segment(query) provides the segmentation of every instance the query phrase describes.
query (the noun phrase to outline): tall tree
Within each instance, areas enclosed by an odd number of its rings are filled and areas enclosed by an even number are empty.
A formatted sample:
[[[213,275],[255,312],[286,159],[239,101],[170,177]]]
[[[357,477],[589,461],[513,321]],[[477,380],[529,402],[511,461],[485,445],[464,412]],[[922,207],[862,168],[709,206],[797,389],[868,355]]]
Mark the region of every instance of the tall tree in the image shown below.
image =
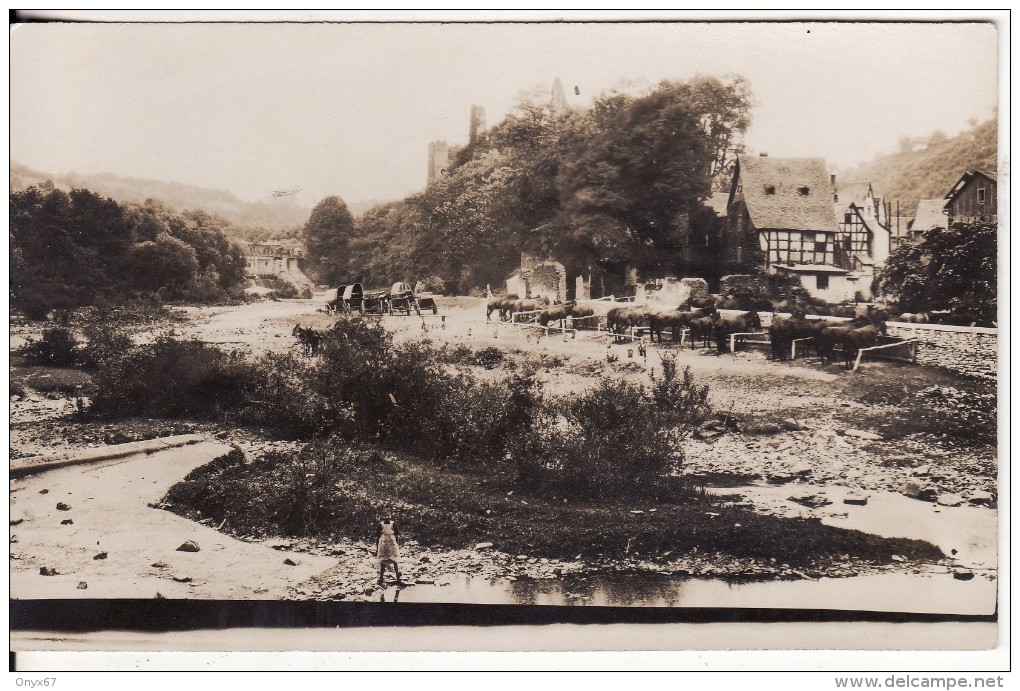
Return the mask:
[[[346,279],[351,268],[349,260],[349,244],[355,236],[354,220],[345,202],[339,197],[334,195],[325,198],[314,207],[302,233],[310,269],[320,282],[335,284]]]
[[[987,321],[996,320],[997,302],[996,272],[997,226],[991,223],[962,224],[954,223],[950,229],[936,228],[925,232],[922,242],[903,246],[894,251],[887,261],[882,280],[882,287],[885,292],[897,296],[902,306],[911,311],[954,309],[967,312]]]

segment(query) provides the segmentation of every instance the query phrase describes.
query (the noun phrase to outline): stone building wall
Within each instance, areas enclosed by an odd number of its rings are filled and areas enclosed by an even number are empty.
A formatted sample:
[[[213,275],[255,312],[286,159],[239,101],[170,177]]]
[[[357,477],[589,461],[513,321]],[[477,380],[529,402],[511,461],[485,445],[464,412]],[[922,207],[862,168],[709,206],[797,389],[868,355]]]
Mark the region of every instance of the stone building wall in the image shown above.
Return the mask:
[[[749,290],[757,294],[768,295],[768,281],[766,276],[758,274],[735,274],[731,275],[723,276],[720,281],[720,294],[724,296],[739,291]]]

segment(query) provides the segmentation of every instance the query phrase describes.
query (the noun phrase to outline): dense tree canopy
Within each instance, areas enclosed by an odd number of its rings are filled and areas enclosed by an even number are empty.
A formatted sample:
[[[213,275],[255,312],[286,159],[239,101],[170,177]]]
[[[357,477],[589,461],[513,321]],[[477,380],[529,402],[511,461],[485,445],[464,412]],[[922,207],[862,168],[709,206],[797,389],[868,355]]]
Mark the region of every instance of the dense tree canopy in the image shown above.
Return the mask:
[[[220,227],[206,214],[192,211],[180,216],[152,202],[144,205],[122,205],[82,188],[66,193],[58,189],[30,188],[10,194],[11,298],[14,306],[40,317],[49,309],[119,301],[135,298],[219,300],[238,287],[244,276],[245,262],[242,250],[228,241]]]
[[[313,275],[321,282],[331,284],[348,279],[349,267],[349,244],[354,236],[354,220],[344,201],[336,196],[328,196],[316,205],[303,229],[302,237],[305,244],[308,267]]]
[[[324,257],[346,273],[342,278],[377,285],[437,276],[455,291],[500,285],[518,263],[521,250],[556,256],[572,272],[604,272],[619,275],[624,264],[648,270],[682,270],[692,259],[688,237],[696,224],[715,221],[701,204],[712,193],[714,181],[726,173],[740,147],[741,136],[749,124],[750,94],[745,80],[701,77],[684,82],[663,82],[643,94],[612,92],[599,97],[588,110],[559,112],[537,99],[524,100],[501,122],[459,153],[450,171],[416,195],[370,210],[358,219],[353,237],[337,234],[343,240],[319,245],[330,256],[309,248],[309,258]],[[337,227],[317,222],[313,212],[310,228]]]
[[[997,288],[996,281],[997,225],[990,223],[963,224],[955,222],[950,229],[936,228],[926,232],[921,243],[900,247],[889,256],[881,284],[885,292],[897,296],[904,309],[911,311],[923,311],[951,309],[972,314],[982,320],[993,321],[997,319]]]

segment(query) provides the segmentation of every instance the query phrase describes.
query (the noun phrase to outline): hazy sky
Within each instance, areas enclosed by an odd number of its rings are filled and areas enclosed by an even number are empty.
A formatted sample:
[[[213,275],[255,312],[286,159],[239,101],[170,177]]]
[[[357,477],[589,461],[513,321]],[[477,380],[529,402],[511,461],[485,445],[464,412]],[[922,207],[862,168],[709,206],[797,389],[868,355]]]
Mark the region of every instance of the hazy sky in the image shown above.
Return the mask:
[[[424,187],[429,141],[466,142],[470,105],[484,105],[490,127],[511,108],[518,94],[561,78],[570,103],[580,105],[625,79],[651,83],[703,74],[741,74],[751,82],[755,103],[746,145],[774,156],[822,156],[844,167],[896,149],[900,136],[922,136],[939,129],[951,135],[967,127],[967,120],[991,118],[998,98],[996,30],[991,24],[426,24],[422,25],[278,24],[31,24],[14,27],[11,37],[11,159],[46,172],[100,172],[184,182],[233,192],[247,200],[268,199],[274,189],[303,186],[298,201],[309,206],[330,193],[350,201],[398,198]]]

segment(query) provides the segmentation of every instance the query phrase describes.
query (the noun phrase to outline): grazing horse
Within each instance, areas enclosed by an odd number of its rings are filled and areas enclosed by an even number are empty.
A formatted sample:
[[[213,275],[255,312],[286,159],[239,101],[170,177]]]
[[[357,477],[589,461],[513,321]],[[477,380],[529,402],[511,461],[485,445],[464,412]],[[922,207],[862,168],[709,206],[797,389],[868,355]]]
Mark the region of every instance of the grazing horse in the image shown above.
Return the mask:
[[[549,299],[544,296],[539,298],[519,299],[512,300],[508,298],[504,305],[504,309],[505,319],[512,320],[514,314],[521,312],[532,312],[540,310],[549,305]]]
[[[292,331],[292,335],[295,336],[301,345],[303,353],[307,356],[312,356],[318,353],[323,337],[322,333],[311,328],[296,325]]]
[[[726,342],[731,334],[747,332],[752,330],[761,332],[762,328],[760,317],[756,311],[751,310],[741,315],[720,318],[715,324],[715,329],[714,331],[717,342],[717,352],[720,354],[726,351]]]
[[[843,340],[843,347],[845,364],[847,369],[851,368],[857,356],[860,349],[873,346],[877,340],[879,333],[879,328],[873,324],[869,324],[865,326],[853,329],[844,335]]]
[[[574,328],[592,328],[591,326],[592,320],[588,318],[594,317],[594,309],[587,307],[574,305],[570,311],[570,315],[572,318],[572,324]]]

